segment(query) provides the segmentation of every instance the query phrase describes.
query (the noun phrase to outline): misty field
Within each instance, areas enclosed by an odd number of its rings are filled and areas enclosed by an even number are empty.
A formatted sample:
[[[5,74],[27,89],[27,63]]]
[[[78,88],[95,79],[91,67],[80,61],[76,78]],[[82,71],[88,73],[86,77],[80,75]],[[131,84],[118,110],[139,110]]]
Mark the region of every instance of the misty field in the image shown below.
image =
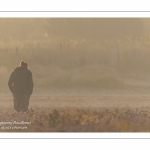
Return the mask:
[[[92,18],[43,18],[17,18],[4,18],[0,20],[0,27],[1,31],[0,38],[0,125],[0,132],[139,132],[150,131],[150,93],[150,80],[149,76],[150,72],[150,33],[149,26],[150,22],[149,18],[121,18]],[[22,59],[29,65],[29,69],[33,75],[34,89],[30,101],[29,112],[25,113],[18,113],[13,110],[13,99],[8,87],[8,81],[11,73],[19,64]]]
[[[139,93],[131,93],[126,94],[118,91],[118,94],[109,91],[105,92],[94,91],[89,93],[88,91],[78,91],[74,92],[67,90],[66,92],[62,91],[62,93],[59,91],[48,94],[44,93],[43,95],[39,94],[35,94],[31,97],[29,109],[27,113],[23,112],[18,113],[13,110],[13,101],[11,95],[1,95],[0,102],[1,109],[0,118],[0,132],[150,132],[150,95],[146,94],[143,95]]]

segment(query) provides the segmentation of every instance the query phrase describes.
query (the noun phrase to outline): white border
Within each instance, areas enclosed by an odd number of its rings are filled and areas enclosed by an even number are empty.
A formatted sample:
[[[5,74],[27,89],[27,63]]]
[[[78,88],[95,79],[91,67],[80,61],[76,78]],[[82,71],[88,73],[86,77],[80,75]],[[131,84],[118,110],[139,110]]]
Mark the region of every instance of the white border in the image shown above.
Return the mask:
[[[144,11],[149,10],[149,1],[147,0],[104,0],[1,0],[0,10],[3,11],[47,11],[51,10],[52,11],[101,11]]]
[[[66,18],[149,18],[150,16],[150,12],[124,12],[120,11],[122,12],[0,12],[0,18],[63,18],[61,17]]]
[[[61,133],[57,132],[53,133],[53,132],[40,133],[30,132],[32,133],[21,132],[17,133],[15,132],[11,133],[5,132],[6,133],[1,132],[0,135],[0,139],[6,139],[4,138],[11,139],[21,138],[25,139],[29,138],[30,139],[150,139],[150,133],[127,133],[129,132],[123,133],[109,133],[105,132],[101,133],[100,132],[90,133],[86,132],[70,133]]]

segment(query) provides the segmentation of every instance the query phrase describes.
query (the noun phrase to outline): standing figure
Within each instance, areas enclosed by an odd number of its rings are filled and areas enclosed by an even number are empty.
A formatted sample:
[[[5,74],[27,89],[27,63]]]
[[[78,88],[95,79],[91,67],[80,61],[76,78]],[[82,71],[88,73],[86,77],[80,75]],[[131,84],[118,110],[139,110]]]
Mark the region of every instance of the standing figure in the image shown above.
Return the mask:
[[[20,64],[20,66],[15,69],[14,70],[11,74],[9,79],[8,84],[9,88],[13,95],[14,99],[14,109],[18,112],[23,112],[28,111],[29,101],[31,95],[33,91],[33,85],[32,74],[30,70],[28,68],[28,64],[23,61],[21,61]]]

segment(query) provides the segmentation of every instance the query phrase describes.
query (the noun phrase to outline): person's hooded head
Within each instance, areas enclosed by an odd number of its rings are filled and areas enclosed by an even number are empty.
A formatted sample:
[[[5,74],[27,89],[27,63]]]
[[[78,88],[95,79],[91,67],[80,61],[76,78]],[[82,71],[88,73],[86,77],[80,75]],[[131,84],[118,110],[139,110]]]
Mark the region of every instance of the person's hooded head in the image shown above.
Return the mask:
[[[28,64],[26,63],[22,60],[20,63],[20,67],[23,67],[28,68]]]

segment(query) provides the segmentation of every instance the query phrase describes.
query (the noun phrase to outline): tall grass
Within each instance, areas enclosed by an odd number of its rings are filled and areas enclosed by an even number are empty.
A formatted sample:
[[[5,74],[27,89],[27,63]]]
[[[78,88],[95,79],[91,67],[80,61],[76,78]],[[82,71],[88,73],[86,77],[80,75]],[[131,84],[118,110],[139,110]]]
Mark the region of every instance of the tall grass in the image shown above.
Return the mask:
[[[133,109],[127,108],[117,108],[113,107],[108,109],[108,108],[103,107],[98,110],[80,109],[58,109],[46,108],[42,108],[38,107],[34,111],[32,110],[26,113],[17,113],[10,110],[6,110],[2,109],[0,116],[0,122],[13,122],[15,121],[19,122],[23,121],[26,122],[31,122],[31,123],[27,125],[23,124],[11,124],[13,125],[4,124],[5,128],[0,130],[2,132],[149,132],[150,130],[149,123],[150,125],[150,112],[148,107],[146,108],[137,108]],[[25,129],[12,129],[14,128],[8,129],[6,128],[7,126],[28,127]],[[0,127],[4,126],[2,124]]]

